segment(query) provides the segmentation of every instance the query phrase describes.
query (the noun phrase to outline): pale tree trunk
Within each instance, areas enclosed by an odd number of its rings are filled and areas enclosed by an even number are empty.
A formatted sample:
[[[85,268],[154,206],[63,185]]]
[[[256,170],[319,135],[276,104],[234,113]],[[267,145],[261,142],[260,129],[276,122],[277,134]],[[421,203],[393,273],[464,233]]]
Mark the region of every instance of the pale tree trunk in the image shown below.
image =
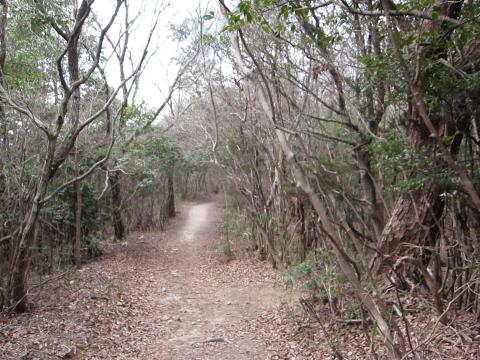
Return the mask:
[[[380,308],[376,303],[381,301],[374,298],[369,292],[364,289],[356,271],[355,267],[343,248],[342,241],[335,228],[335,222],[329,218],[327,210],[318,194],[314,191],[302,167],[297,161],[285,133],[278,128],[274,104],[269,87],[269,83],[255,57],[245,42],[241,30],[239,30],[240,39],[250,58],[255,65],[255,70],[250,69],[246,64],[241,53],[239,41],[233,32],[229,33],[234,52],[236,62],[240,70],[253,84],[258,90],[258,98],[265,114],[275,130],[276,136],[289,165],[290,170],[295,180],[297,188],[306,195],[319,218],[319,225],[336,256],[339,265],[342,271],[348,279],[358,299],[368,311],[377,324],[380,334],[386,345],[390,359],[400,360],[405,344],[400,330],[385,319]],[[228,9],[222,0],[219,0],[221,11],[228,18]],[[391,328],[395,327],[395,333]]]

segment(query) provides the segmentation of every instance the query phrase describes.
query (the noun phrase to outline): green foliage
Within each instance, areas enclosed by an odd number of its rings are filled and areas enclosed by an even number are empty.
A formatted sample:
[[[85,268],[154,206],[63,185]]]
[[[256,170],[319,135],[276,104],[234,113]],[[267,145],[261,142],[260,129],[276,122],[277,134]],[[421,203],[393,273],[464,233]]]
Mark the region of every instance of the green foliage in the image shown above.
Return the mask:
[[[169,174],[173,171],[174,165],[182,159],[181,153],[175,140],[153,133],[148,135],[146,139],[142,139],[136,146],[127,148],[123,155],[118,160],[120,168],[128,169],[129,176],[137,183],[140,188],[146,188],[157,184],[160,173]]]
[[[151,159],[159,164],[159,168],[167,172],[171,171],[175,163],[181,159],[180,151],[176,142],[174,139],[158,136],[151,140],[146,144],[141,145],[140,148],[148,159]]]
[[[7,84],[21,90],[26,94],[33,94],[44,89],[46,82],[46,69],[54,64],[54,58],[55,54],[51,52],[56,43],[48,31],[35,31],[40,27],[40,23],[44,24],[48,23],[47,19],[42,19],[38,12],[30,2],[23,2],[15,1],[10,4],[10,14],[7,31],[8,45],[4,74]],[[27,31],[31,28],[34,31]]]
[[[215,18],[215,12],[213,11],[208,11],[203,17],[203,19],[207,21],[211,20]]]
[[[109,220],[109,209],[104,207],[98,208],[96,197],[98,190],[94,181],[86,178],[82,183],[82,215],[81,222],[82,232],[86,234],[101,231]],[[75,214],[76,192],[74,186],[70,186],[61,191],[55,198],[55,200],[48,203],[42,209],[42,217],[50,219],[51,223],[58,228],[68,229],[75,227]]]
[[[41,54],[38,54],[18,52],[13,54],[7,58],[4,69],[5,79],[8,84],[24,90],[28,92],[32,92],[40,90],[44,85],[44,77],[39,68],[40,66]]]
[[[67,17],[63,14],[49,14],[45,15],[37,13],[31,17],[30,22],[31,28],[34,33],[46,35],[50,32],[52,25],[56,25],[62,27],[68,26],[68,22]]]
[[[445,189],[459,186],[458,179],[449,168],[444,166],[444,161],[439,153],[433,150],[431,146],[424,146],[419,149],[414,149],[406,140],[391,133],[386,141],[374,141],[364,147],[377,160],[376,165],[377,169],[382,170],[389,181],[386,191],[392,193],[405,193],[421,189],[428,181],[432,180]]]
[[[317,252],[313,251],[308,253],[306,259],[302,262],[285,270],[284,277],[286,284],[291,287],[300,285],[303,290],[307,292],[312,299],[320,300],[326,303],[336,304],[335,307],[339,306],[338,311],[341,311],[343,317],[349,319],[354,319],[360,317],[360,310],[356,301],[343,301],[346,297],[351,295],[351,291],[346,278],[338,268],[334,255],[326,249]]]
[[[193,24],[192,19],[186,19],[180,24],[170,24],[170,33],[173,40],[180,43],[185,41],[189,38],[192,33],[193,29]],[[214,14],[211,14],[213,19]],[[205,15],[206,16],[209,14]]]
[[[76,198],[76,192],[75,185],[66,188],[55,197],[55,201],[48,202],[41,210],[41,219],[45,219],[45,224],[48,224],[48,229],[56,233],[61,234],[62,241],[67,243],[59,247],[59,251],[56,256],[55,262],[58,267],[62,268],[70,266],[72,262],[72,247],[75,230]],[[97,196],[99,191],[94,180],[86,178],[82,183],[82,194],[81,239],[82,257],[84,261],[89,261],[101,254],[100,243],[103,238],[102,234],[106,225],[110,220],[110,208],[105,204],[98,206]],[[63,170],[69,173],[73,172],[72,166],[67,163]],[[58,183],[63,179],[56,179]]]
[[[183,155],[183,156],[180,160],[180,166],[184,169],[186,173],[193,175],[201,173],[210,163],[210,159],[209,152],[204,149],[198,149],[196,150],[192,150]]]
[[[315,298],[319,296],[319,284],[316,278],[317,274],[317,265],[316,256],[314,252],[310,252],[304,261],[296,265],[289,268],[284,271],[284,278],[287,286],[292,287],[297,284],[301,282],[303,289],[307,290],[310,295]]]
[[[243,214],[232,208],[228,208],[222,215],[221,219],[216,224],[216,230],[222,234],[224,247],[223,251],[228,257],[232,257],[232,245],[242,247],[250,247],[253,239],[248,230],[248,220]]]
[[[367,94],[372,94],[376,92],[379,85],[379,79],[392,85],[391,91],[388,95],[388,100],[393,103],[400,101],[406,101],[409,95],[406,84],[403,80],[403,74],[396,58],[392,50],[388,50],[377,55],[371,54],[359,58],[359,60],[365,67],[363,71],[358,73],[353,81],[353,87],[357,95],[361,98],[365,99]]]

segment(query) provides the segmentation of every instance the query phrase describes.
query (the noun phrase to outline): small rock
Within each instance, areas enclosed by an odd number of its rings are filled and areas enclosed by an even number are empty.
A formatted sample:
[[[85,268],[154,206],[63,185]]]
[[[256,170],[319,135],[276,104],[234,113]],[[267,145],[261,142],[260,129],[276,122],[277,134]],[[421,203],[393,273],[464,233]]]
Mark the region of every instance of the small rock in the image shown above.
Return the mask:
[[[65,345],[61,345],[61,349],[56,355],[61,358],[73,358],[76,354],[76,348],[75,346],[71,347],[71,348]]]
[[[167,316],[163,316],[161,320],[164,321],[168,321],[170,318]]]

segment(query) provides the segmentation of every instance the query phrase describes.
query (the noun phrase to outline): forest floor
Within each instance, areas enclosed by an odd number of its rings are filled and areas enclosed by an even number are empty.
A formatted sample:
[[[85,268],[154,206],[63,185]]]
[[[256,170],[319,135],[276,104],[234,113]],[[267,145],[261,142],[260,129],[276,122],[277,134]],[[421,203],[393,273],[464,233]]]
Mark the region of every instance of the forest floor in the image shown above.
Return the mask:
[[[316,316],[308,315],[299,306],[300,292],[286,289],[283,274],[267,263],[258,260],[240,248],[234,247],[233,260],[226,257],[222,238],[216,228],[222,210],[216,202],[181,204],[177,217],[171,222],[167,231],[131,234],[126,244],[106,244],[101,257],[80,269],[47,277],[47,283],[32,290],[35,306],[26,314],[0,317],[0,360],[45,360],[67,358],[76,359],[229,360],[257,359],[290,360],[366,359],[371,357],[368,337],[360,324],[339,322],[330,316],[327,306],[315,303]],[[475,323],[460,314],[456,317],[457,323],[464,324],[462,332],[451,326],[440,333],[431,332],[431,347],[420,359],[478,359],[480,354],[479,340],[475,335],[479,330]],[[423,341],[437,318],[426,311],[412,315],[421,325],[422,332],[411,331],[414,340]],[[341,350],[341,354],[336,355],[334,349]]]
[[[267,359],[269,352],[261,335],[249,328],[248,323],[266,311],[284,303],[293,301],[294,296],[285,290],[279,273],[266,263],[241,253],[231,261],[227,261],[216,226],[221,211],[216,202],[183,204],[166,232],[137,233],[131,235],[127,244],[110,244],[104,250],[104,255],[79,271],[72,271],[44,286],[35,296],[36,305],[29,313],[0,319],[0,359],[53,359],[64,358],[87,359]]]

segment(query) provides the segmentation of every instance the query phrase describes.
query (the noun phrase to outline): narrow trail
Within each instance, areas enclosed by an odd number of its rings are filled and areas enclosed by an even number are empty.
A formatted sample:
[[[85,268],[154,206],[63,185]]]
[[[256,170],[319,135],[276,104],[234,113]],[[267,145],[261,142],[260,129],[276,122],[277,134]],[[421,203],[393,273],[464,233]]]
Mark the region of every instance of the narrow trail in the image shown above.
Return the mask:
[[[267,349],[256,339],[256,335],[236,332],[236,326],[286,299],[285,290],[266,280],[263,284],[237,281],[222,270],[221,263],[215,270],[216,263],[211,261],[212,241],[215,237],[215,224],[218,219],[217,203],[212,203],[194,204],[186,208],[186,216],[177,226],[176,232],[165,245],[166,261],[162,261],[165,273],[162,283],[162,289],[165,295],[156,300],[158,310],[164,322],[150,355],[160,359],[266,359]],[[208,267],[208,274],[214,276],[206,276],[203,270]]]

